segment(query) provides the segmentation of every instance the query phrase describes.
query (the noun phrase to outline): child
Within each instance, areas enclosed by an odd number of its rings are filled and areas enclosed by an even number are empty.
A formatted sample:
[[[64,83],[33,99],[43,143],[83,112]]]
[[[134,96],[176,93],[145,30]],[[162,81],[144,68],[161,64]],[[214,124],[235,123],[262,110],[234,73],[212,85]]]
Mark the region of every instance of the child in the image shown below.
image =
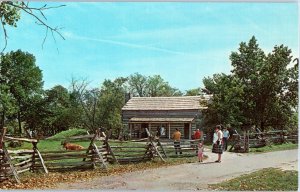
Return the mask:
[[[199,162],[203,162],[203,157],[204,147],[202,142],[201,141],[198,145],[198,156]]]

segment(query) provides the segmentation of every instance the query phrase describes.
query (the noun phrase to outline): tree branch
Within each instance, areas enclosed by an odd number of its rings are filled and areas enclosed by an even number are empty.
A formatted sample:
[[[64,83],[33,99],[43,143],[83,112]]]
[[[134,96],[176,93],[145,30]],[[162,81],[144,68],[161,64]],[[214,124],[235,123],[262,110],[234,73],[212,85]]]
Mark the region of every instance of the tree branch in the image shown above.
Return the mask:
[[[17,8],[26,13],[30,15],[37,20],[36,23],[37,25],[41,25],[45,27],[46,29],[46,34],[44,39],[43,40],[42,45],[42,49],[48,35],[48,31],[50,30],[52,34],[52,36],[56,44],[56,38],[55,40],[54,33],[55,33],[59,36],[64,40],[65,40],[64,36],[61,34],[59,30],[63,28],[53,27],[52,27],[42,20],[43,17],[45,21],[47,19],[43,12],[45,10],[58,8],[66,6],[67,5],[51,6],[47,7],[47,4],[43,5],[43,6],[38,8],[34,7],[29,7],[29,3],[21,2],[21,4],[18,4],[11,1],[7,1],[9,2],[2,2],[0,3],[6,4],[13,7]],[[3,22],[3,18],[1,18],[1,22],[4,33],[5,39],[5,46],[2,52],[4,51],[7,45],[7,35],[5,27]],[[40,13],[42,17],[42,18],[39,17],[36,12]]]
[[[1,23],[4,35],[5,45],[1,52],[1,53],[6,49],[7,45],[7,37],[8,39],[6,28],[5,29],[3,18],[1,18]]]

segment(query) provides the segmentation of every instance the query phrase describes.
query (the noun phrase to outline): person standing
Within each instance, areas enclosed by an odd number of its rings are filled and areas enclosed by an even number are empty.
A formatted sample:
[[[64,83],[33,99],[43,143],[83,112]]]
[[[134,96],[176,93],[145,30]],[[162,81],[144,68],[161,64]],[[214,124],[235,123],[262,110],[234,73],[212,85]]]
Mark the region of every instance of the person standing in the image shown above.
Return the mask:
[[[201,137],[201,133],[199,129],[197,129],[194,135],[194,137],[195,141],[196,139],[200,139]]]
[[[229,137],[230,139],[230,134],[227,128],[228,126],[229,128],[228,124],[223,130],[223,147],[224,151],[227,151],[228,141]]]
[[[202,142],[201,141],[198,145],[198,158],[199,162],[203,162],[203,157],[204,147]]]
[[[221,156],[223,152],[223,148],[222,143],[223,134],[221,130],[221,126],[219,125],[218,124],[215,128],[215,130],[213,138],[213,145],[212,152],[218,154],[218,160],[214,161],[217,162],[219,162],[220,164],[221,160]]]
[[[180,133],[178,128],[177,127],[175,131],[172,136],[172,137],[174,141],[174,145],[176,156],[178,153],[179,151],[181,155],[182,154],[181,147],[180,148],[180,143],[181,133]]]

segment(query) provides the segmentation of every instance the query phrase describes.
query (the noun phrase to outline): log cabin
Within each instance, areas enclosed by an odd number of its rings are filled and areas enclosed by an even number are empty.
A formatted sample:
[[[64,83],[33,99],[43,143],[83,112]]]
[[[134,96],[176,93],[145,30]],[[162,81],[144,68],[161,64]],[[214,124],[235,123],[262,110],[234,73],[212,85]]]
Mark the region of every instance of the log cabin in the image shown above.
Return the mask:
[[[158,135],[162,138],[171,139],[172,134],[177,127],[181,133],[181,137],[184,139],[191,139],[192,132],[197,128],[201,128],[199,124],[201,117],[201,111],[207,108],[201,104],[200,100],[209,100],[209,97],[199,96],[182,96],[178,97],[134,97],[128,100],[122,109],[122,119],[124,126],[128,128],[130,138],[142,138],[147,137],[145,130],[147,127],[153,134]]]

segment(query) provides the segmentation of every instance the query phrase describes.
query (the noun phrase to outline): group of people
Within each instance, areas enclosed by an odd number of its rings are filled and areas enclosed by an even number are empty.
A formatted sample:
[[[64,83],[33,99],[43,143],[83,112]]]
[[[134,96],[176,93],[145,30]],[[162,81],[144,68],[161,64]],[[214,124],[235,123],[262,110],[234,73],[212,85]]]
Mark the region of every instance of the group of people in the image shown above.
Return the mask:
[[[221,126],[222,125],[217,125],[215,128],[213,138],[213,143],[212,152],[218,154],[218,159],[214,162],[221,162],[221,158],[223,151],[225,151],[227,150],[228,142],[229,137],[230,139],[230,134],[226,126],[222,131]],[[176,130],[173,134],[172,137],[174,141],[174,145],[176,156],[178,153],[182,154],[182,152],[180,146],[180,142],[181,134],[179,130],[179,129],[176,128]],[[200,141],[198,145],[198,156],[199,162],[202,162],[203,160],[203,154],[204,150],[203,141]],[[201,138],[201,133],[199,129],[193,132],[192,139],[196,140]]]

